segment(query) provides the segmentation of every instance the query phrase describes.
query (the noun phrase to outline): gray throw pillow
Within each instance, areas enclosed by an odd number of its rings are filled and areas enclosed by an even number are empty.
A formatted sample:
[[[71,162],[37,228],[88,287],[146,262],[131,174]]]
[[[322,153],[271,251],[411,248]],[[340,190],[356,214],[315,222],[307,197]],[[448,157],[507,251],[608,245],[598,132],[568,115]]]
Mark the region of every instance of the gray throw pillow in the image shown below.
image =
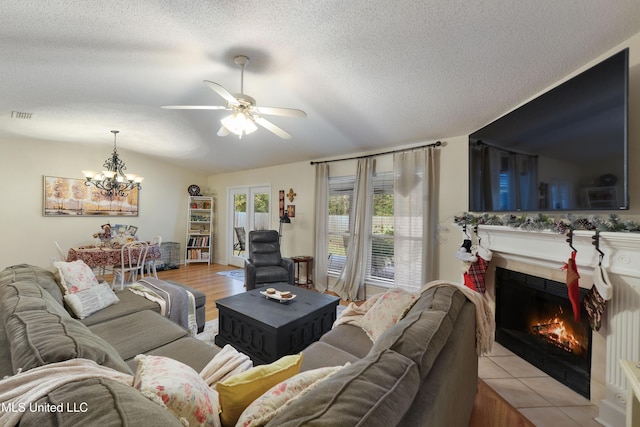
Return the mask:
[[[377,354],[372,354],[342,369],[316,386],[312,392],[304,394],[267,424],[271,426],[286,427],[292,426],[309,425],[340,427],[352,427],[357,425],[371,427],[387,427],[397,425],[413,401],[420,384],[418,372],[415,363],[403,356],[390,350],[386,350]]]

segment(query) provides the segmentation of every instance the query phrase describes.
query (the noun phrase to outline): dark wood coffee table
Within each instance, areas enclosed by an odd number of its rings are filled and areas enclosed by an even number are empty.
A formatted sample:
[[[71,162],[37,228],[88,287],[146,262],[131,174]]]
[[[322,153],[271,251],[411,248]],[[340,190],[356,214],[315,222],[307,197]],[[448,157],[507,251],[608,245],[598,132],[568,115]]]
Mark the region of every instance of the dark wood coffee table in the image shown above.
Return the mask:
[[[215,344],[221,347],[228,344],[251,357],[255,364],[264,364],[273,362],[283,356],[298,353],[321,337],[326,332],[330,330],[336,318],[336,308],[340,298],[282,283],[277,283],[269,286],[281,291],[289,291],[297,296],[293,299],[283,303],[265,297],[259,292],[266,291],[265,287],[215,301],[219,312],[219,332],[215,339]]]

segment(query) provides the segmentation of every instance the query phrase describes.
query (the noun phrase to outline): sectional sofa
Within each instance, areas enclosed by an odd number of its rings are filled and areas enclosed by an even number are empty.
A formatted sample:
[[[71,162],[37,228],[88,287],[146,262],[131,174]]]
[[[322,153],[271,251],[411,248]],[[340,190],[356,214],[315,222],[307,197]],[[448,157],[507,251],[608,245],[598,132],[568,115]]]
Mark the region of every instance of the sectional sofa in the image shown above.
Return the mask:
[[[274,426],[314,425],[349,426],[467,426],[477,388],[476,313],[474,305],[455,287],[437,287],[424,292],[402,319],[373,342],[361,328],[347,324],[336,327],[303,352],[301,371],[308,371],[319,367],[347,365],[336,373],[290,403],[265,425]],[[8,267],[0,273],[0,377],[14,375],[49,363],[78,358],[87,358],[122,373],[133,374],[136,366],[135,356],[140,353],[171,357],[199,371],[218,353],[217,349],[187,335],[186,331],[159,314],[158,306],[126,290],[117,293],[120,302],[81,320],[73,318],[65,309],[54,275],[46,269],[27,265]],[[81,379],[52,390],[38,402],[80,402],[92,410],[60,413],[27,412],[22,415],[21,424],[43,426],[66,425],[109,425],[162,426],[181,425],[171,413],[145,397],[137,389],[123,385],[113,379]]]

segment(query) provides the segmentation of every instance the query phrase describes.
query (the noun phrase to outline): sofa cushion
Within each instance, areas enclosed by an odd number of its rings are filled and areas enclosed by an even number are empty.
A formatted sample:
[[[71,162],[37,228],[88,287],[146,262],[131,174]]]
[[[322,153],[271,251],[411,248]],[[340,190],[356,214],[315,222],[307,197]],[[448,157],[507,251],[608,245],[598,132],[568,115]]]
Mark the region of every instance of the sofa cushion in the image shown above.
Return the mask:
[[[65,302],[76,317],[82,319],[96,312],[119,302],[117,297],[111,288],[105,281],[89,288],[73,293],[68,293],[63,296]]]
[[[192,337],[184,337],[150,351],[144,353],[148,355],[162,356],[171,358],[181,362],[191,367],[195,370],[199,372],[211,361],[220,350],[216,347],[209,345],[204,342]],[[134,358],[126,361],[132,369],[136,370],[136,363]]]
[[[10,376],[14,374],[12,367],[11,358],[11,354],[8,339],[5,332],[4,327],[0,327],[0,378],[4,378],[6,376]]]
[[[127,373],[132,373],[128,366],[109,343],[94,334],[84,325],[75,319],[41,310],[16,312],[11,315],[6,323],[6,332],[10,345],[11,357],[14,373],[17,373],[18,369],[27,370],[50,363],[68,360],[75,358],[83,358],[92,360],[99,364]]]
[[[0,306],[5,323],[13,313],[34,310],[41,310],[50,312],[65,317],[70,317],[63,307],[46,291],[41,286],[34,282],[22,281],[17,281],[0,287]]]
[[[439,287],[425,292],[414,305],[407,315],[394,327],[385,332],[374,344],[370,352],[374,353],[386,349],[393,350],[407,357],[415,362],[419,368],[421,380],[427,376],[435,360],[448,340],[453,329],[453,325],[466,299],[463,294],[454,287]]]
[[[186,421],[187,425],[203,425],[210,426],[219,425],[219,417],[218,398],[217,394],[191,367],[169,358],[157,356],[138,355],[135,359],[138,363],[133,384],[147,398],[167,409],[180,421]]]
[[[265,265],[256,270],[256,283],[264,283],[287,282],[289,279],[289,271],[285,268],[278,265]]]
[[[168,319],[152,311],[141,311],[88,327],[91,331],[111,344],[124,360],[129,360],[141,353],[145,353],[189,335],[186,330]]]
[[[39,405],[63,405],[64,411],[49,412],[41,410],[32,411],[28,410],[23,414],[20,425],[45,427],[72,426],[132,426],[141,427],[174,426],[178,427],[182,425],[170,412],[159,408],[157,404],[147,399],[135,388],[107,379],[89,379],[70,383],[59,387],[35,402],[33,408],[37,409]]]
[[[126,289],[113,292],[119,299],[118,304],[114,304],[96,312],[81,320],[85,325],[90,326],[110,320],[122,317],[134,313],[146,310],[154,311],[160,314],[160,306],[156,303],[149,300],[142,296],[137,295]]]
[[[288,355],[270,364],[256,366],[245,371],[234,375],[216,384],[216,389],[219,395],[219,400],[222,412],[220,417],[223,427],[234,426],[242,412],[256,399],[273,386],[299,373],[302,355]]]
[[[355,362],[361,359],[363,357],[358,357],[346,351],[322,341],[318,341],[313,343],[302,351],[303,359],[301,366],[301,371],[306,371],[322,367],[342,365],[349,362]],[[369,341],[368,337],[365,338]]]
[[[360,326],[343,324],[335,327],[321,337],[320,341],[324,342],[352,354],[360,359],[366,356],[373,345],[373,343],[365,331]]]
[[[372,347],[373,343],[364,330],[359,326],[348,324],[342,324],[335,327],[321,337],[320,341],[331,345],[354,355],[359,358],[362,358],[366,356]]]
[[[267,425],[282,427],[305,425],[330,426],[350,426],[385,427],[397,425],[404,413],[411,404],[420,384],[418,372],[415,363],[403,356],[390,350],[386,350],[377,354],[372,354],[342,369],[315,387],[312,392],[304,394],[270,421]]]
[[[60,306],[63,306],[63,301],[62,294],[53,272],[40,267],[26,264],[20,264],[5,268],[0,274],[0,287],[7,284],[19,281],[35,282],[48,292]]]

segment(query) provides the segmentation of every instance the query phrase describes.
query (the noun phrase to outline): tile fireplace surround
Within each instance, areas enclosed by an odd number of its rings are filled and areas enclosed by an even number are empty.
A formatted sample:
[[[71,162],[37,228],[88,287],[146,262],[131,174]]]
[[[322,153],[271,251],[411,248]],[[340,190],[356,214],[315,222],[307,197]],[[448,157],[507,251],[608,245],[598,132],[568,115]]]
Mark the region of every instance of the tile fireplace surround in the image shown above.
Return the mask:
[[[605,254],[602,265],[607,271],[613,287],[613,297],[607,304],[601,330],[593,332],[592,350],[591,401],[600,408],[596,420],[605,426],[616,427],[625,425],[627,390],[627,383],[618,361],[626,359],[640,361],[640,233],[600,232],[600,248]],[[478,226],[478,232],[482,245],[492,251],[494,255],[487,276],[487,292],[491,299],[495,298],[494,273],[497,266],[561,282],[565,281],[566,273],[560,269],[570,256],[571,250],[564,235],[549,231],[528,231],[502,226]],[[595,233],[590,231],[574,231],[573,245],[578,251],[576,259],[580,276],[580,287],[591,288],[594,267],[598,261],[598,255],[592,242]]]

